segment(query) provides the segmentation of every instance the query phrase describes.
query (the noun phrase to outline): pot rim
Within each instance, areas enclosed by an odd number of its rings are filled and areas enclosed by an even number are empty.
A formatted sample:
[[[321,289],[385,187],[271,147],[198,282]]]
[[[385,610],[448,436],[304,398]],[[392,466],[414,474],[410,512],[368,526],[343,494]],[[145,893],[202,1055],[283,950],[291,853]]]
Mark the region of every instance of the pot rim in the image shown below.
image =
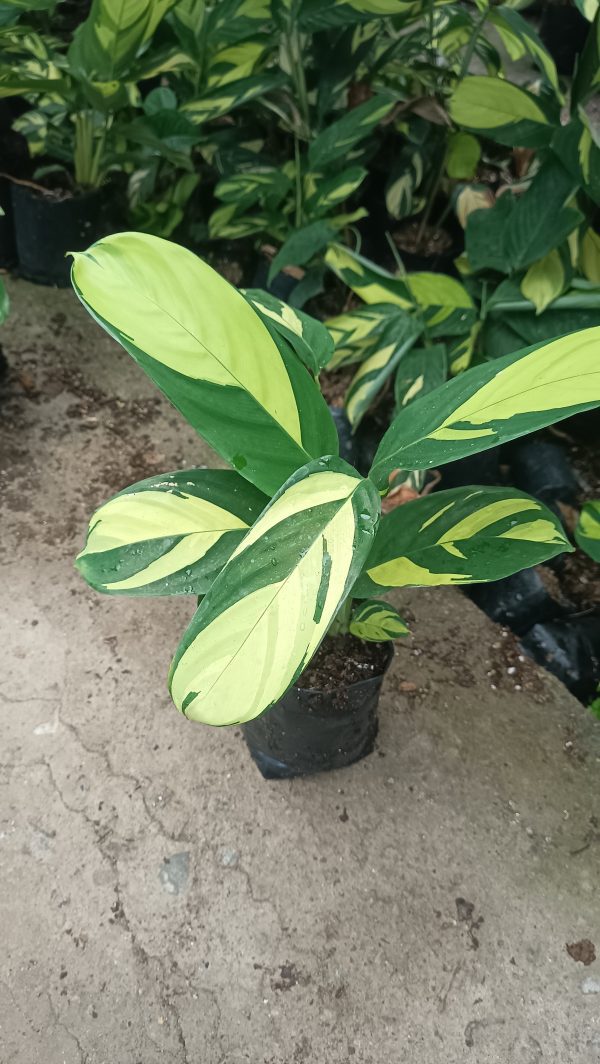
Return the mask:
[[[395,646],[392,640],[386,641],[386,653],[387,659],[381,672],[351,683],[341,684],[338,689],[353,690],[359,688],[363,685],[385,677],[394,657],[395,651]],[[301,692],[305,694],[317,694],[322,696],[334,693],[331,691],[317,687],[299,687],[297,683],[291,685],[290,690]]]

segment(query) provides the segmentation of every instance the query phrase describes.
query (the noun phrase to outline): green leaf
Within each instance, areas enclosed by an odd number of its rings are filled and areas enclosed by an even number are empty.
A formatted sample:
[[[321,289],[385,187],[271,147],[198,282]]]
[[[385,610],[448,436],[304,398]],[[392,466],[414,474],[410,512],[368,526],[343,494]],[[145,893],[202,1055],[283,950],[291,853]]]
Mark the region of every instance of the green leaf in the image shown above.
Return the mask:
[[[462,584],[498,580],[572,549],[557,517],[539,501],[515,489],[463,487],[432,494],[402,505],[383,517],[363,575],[356,585],[355,595],[369,595],[399,587]]]
[[[580,268],[585,277],[596,284],[600,284],[600,235],[589,228],[587,228],[582,240],[580,254]]]
[[[530,266],[521,283],[521,293],[535,305],[537,314],[542,313],[562,292],[565,285],[566,275],[560,252],[555,248],[543,258]]]
[[[154,477],[133,485],[103,504],[92,516],[85,546],[75,563],[90,586],[108,594],[143,595],[204,594],[248,530],[268,503],[268,499],[232,470],[191,469]]]
[[[490,10],[488,17],[490,24],[495,27],[511,60],[515,63],[529,54],[538,68],[558,95],[560,94],[558,78],[555,62],[531,24],[528,20],[515,10],[505,5]]]
[[[511,146],[539,147],[549,143],[553,133],[553,122],[558,123],[558,107],[552,115],[547,114],[548,105],[543,106],[540,100],[532,94],[501,78],[472,75],[460,81],[450,100],[449,111],[453,120],[457,125],[477,133],[484,134],[499,143]]]
[[[354,611],[349,628],[350,634],[362,640],[375,642],[392,640],[409,634],[408,626],[395,608],[385,601],[374,599],[370,599],[360,603]]]
[[[189,116],[194,123],[202,123],[213,120],[228,114],[233,110],[254,99],[278,88],[283,83],[284,77],[279,74],[266,71],[222,86],[217,86],[200,97],[187,101],[182,105],[181,110]]]
[[[545,256],[554,248],[558,247],[580,223],[583,217],[579,211],[564,205],[575,191],[575,181],[558,160],[550,157],[541,168],[526,193],[519,197],[505,192],[491,209],[476,211],[468,216],[466,232],[466,249],[470,265],[473,271],[489,268],[508,273],[525,268]]]
[[[278,493],[229,560],[201,604],[180,645],[171,668],[170,687],[175,705],[190,718],[218,726],[251,720],[278,701],[310,661],[356,579],[372,545],[381,506],[373,486],[342,460],[323,458],[297,471]]]
[[[451,133],[448,139],[448,149],[446,159],[446,170],[449,177],[455,179],[470,180],[475,176],[481,155],[481,148],[478,140],[471,133],[459,132]]]
[[[125,75],[147,41],[151,39],[159,22],[174,4],[176,0],[153,0],[152,4],[146,0],[93,0],[89,15],[76,31],[69,52],[69,60],[73,67],[89,81],[111,82]]]
[[[589,31],[584,48],[578,58],[572,85],[572,107],[583,104],[596,94],[600,85],[600,10],[597,10]]]
[[[398,16],[403,18],[421,13],[423,9],[422,0],[326,0],[303,0],[300,6],[299,17],[301,27],[308,30],[321,30],[341,26],[350,25],[380,17]]]
[[[269,269],[268,282],[270,283],[277,274],[287,266],[303,266],[335,239],[335,231],[324,221],[314,221],[303,227],[294,231],[285,241],[274,258]]]
[[[422,182],[424,173],[424,162],[423,153],[411,145],[403,148],[393,166],[385,191],[385,198],[387,211],[393,218],[400,220],[414,213],[416,191]]]
[[[326,326],[302,311],[291,307],[271,294],[261,289],[248,289],[242,292],[271,334],[283,337],[291,346],[313,375],[318,375],[319,371],[330,362],[333,354],[333,340]]]
[[[428,394],[445,382],[447,375],[447,356],[445,347],[442,343],[430,346],[414,349],[407,354],[401,361],[396,374],[394,391],[395,397],[395,410],[397,414],[412,402]]]
[[[370,475],[380,490],[387,489],[389,476],[397,469],[424,469],[443,464],[489,448],[542,428],[571,415],[600,405],[600,364],[597,356],[600,328],[596,326],[523,351],[516,352],[487,364],[467,370],[421,400],[417,400],[398,415],[382,439]]]
[[[318,175],[311,175],[315,180],[315,189],[312,195],[308,196],[305,203],[306,210],[310,213],[322,211],[328,211],[340,205],[359,187],[367,174],[367,170],[359,166],[354,166],[346,169],[332,177],[324,179]]]
[[[108,237],[93,245],[87,252],[74,254],[72,277],[76,293],[93,316],[124,347],[195,428],[239,473],[270,495],[295,471],[313,456],[337,453],[337,433],[317,385],[293,353],[281,354],[263,323],[243,297],[209,266],[183,247],[145,234],[123,233]]]
[[[356,428],[371,405],[400,361],[410,350],[423,330],[421,323],[415,318],[397,311],[382,331],[372,353],[361,365],[354,377],[345,396],[345,405],[347,416],[353,428]]]
[[[327,369],[332,371],[362,361],[371,354],[378,343],[381,332],[391,316],[401,312],[392,304],[383,303],[361,307],[329,319],[325,323],[336,347],[332,357],[327,365]]]
[[[588,501],[582,509],[575,532],[575,538],[578,545],[594,562],[600,562],[600,501]]]
[[[382,96],[374,96],[369,100],[350,111],[340,119],[330,124],[314,139],[309,148],[308,157],[311,170],[318,171],[331,164],[346,158],[350,150],[371,134],[380,121],[388,115],[394,105],[394,101]]]

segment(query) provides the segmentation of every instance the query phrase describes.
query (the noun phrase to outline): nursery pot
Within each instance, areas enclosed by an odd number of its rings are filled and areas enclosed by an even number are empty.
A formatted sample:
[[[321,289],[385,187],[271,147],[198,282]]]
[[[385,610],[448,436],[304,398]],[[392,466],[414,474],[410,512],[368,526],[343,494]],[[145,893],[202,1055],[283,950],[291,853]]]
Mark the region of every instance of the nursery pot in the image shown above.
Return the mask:
[[[539,28],[540,37],[556,64],[558,73],[567,76],[572,76],[578,56],[585,44],[590,25],[574,5],[545,2],[542,6],[542,16]]]
[[[3,213],[0,214],[0,268],[6,268],[11,267],[16,263],[17,257],[14,227],[14,217],[10,192],[10,184],[8,180],[0,177],[0,207]]]
[[[106,188],[94,189],[78,195],[59,198],[22,184],[13,183],[11,191],[20,275],[27,279],[43,284],[64,287],[69,286],[70,260],[66,256],[69,251],[82,251],[110,230],[106,217],[107,193]]]
[[[356,762],[372,752],[378,729],[377,708],[384,676],[393,658],[393,645],[388,643],[381,674],[349,684],[341,684],[334,691],[293,686],[276,705],[261,716],[243,725],[242,731],[252,757],[265,779],[284,779],[342,768]]]

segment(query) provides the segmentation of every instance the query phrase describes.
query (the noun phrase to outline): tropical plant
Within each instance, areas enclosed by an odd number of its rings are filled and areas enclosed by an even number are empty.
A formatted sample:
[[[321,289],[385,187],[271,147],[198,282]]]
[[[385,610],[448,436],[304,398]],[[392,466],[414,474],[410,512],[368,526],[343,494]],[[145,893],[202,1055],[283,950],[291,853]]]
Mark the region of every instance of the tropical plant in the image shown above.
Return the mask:
[[[461,584],[500,578],[571,548],[555,516],[536,500],[510,489],[463,488],[418,500],[381,517],[381,500],[399,468],[423,469],[487,448],[600,404],[600,373],[597,367],[598,328],[517,353],[464,374],[401,411],[382,440],[368,479],[337,457],[337,433],[313,372],[324,361],[330,342],[326,329],[286,307],[256,306],[186,249],[145,234],[125,233],[109,237],[74,257],[72,276],[77,295],[96,320],[118,341],[233,470],[193,469],[152,478],[119,493],[95,512],[77,566],[91,586],[111,594],[186,594],[203,597],[176,653],[168,680],[175,704],[189,718],[213,724],[230,724],[252,719],[273,705],[299,676],[336,620],[363,636],[379,638],[404,628],[394,610],[382,617],[381,594],[392,588],[440,584]],[[356,612],[349,600],[361,600]]]
[[[311,0],[274,0],[272,7],[280,77],[278,87],[260,102],[276,121],[260,154],[226,171],[215,191],[221,203],[209,219],[210,236],[231,238],[254,236],[270,249],[272,257],[269,279],[290,266],[303,278],[292,299],[299,306],[320,288],[323,276],[322,253],[338,233],[367,214],[364,207],[346,202],[357,194],[367,174],[365,164],[371,154],[375,130],[390,114],[394,102],[387,95],[373,94],[367,86],[356,86],[357,71],[372,52],[380,23],[385,15],[399,15],[421,5],[392,0],[338,2],[324,7]]]
[[[157,27],[175,0],[154,0],[150,3],[141,3],[137,0],[93,0],[89,15],[77,29],[70,45],[50,35],[43,36],[20,25],[3,29],[0,39],[0,56],[3,71],[0,75],[0,97],[23,96],[33,105],[15,123],[15,128],[27,137],[32,155],[49,157],[53,170],[61,169],[71,176],[78,189],[99,188],[111,168],[123,166],[126,149],[119,120],[128,118],[139,97],[137,82],[156,75],[172,64],[172,59],[154,55],[151,46]]]
[[[600,562],[600,501],[594,500],[585,503],[580,514],[575,532],[575,539],[578,545],[593,561]]]

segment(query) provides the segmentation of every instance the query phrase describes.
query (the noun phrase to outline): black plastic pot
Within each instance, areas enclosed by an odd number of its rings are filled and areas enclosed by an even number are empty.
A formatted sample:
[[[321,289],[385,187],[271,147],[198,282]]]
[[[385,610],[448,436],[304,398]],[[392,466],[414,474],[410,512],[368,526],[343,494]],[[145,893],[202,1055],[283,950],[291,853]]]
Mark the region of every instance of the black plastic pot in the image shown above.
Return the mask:
[[[465,589],[470,599],[495,622],[509,626],[516,634],[523,634],[538,622],[555,619],[563,614],[563,607],[548,592],[540,576],[535,569],[526,569],[501,580],[472,586]]]
[[[275,275],[271,282],[268,282],[268,277],[270,265],[269,261],[262,256],[258,262],[255,270],[251,286],[250,287],[260,288],[269,292],[277,298],[287,303],[291,294],[297,286],[299,282],[297,279],[285,273],[281,272]]]
[[[583,48],[591,25],[573,5],[545,2],[542,6],[542,16],[539,28],[540,37],[556,64],[558,73],[567,76],[572,75],[577,57]]]
[[[342,768],[358,761],[372,752],[378,729],[377,708],[384,676],[393,658],[393,646],[388,644],[386,664],[381,675],[340,687],[333,692],[293,686],[276,705],[260,717],[243,725],[242,730],[251,756],[265,779],[285,779]]]
[[[440,466],[441,480],[438,488],[443,489],[474,485],[498,485],[501,481],[499,458],[500,450],[498,446]]]
[[[564,450],[560,445],[540,439],[525,439],[510,448],[510,460],[512,480],[516,487],[551,506],[559,502],[576,505],[579,487]]]
[[[9,268],[15,265],[17,260],[17,253],[14,226],[14,215],[10,191],[10,184],[6,178],[0,178],[0,207],[3,212],[0,216],[0,268]]]
[[[95,189],[80,195],[59,199],[50,194],[46,195],[25,185],[13,183],[11,189],[19,267],[20,274],[26,279],[43,284],[67,287],[69,283],[70,261],[66,256],[69,251],[81,251],[112,229],[107,219],[107,188]]]
[[[522,648],[540,664],[560,679],[575,696],[585,702],[593,696],[600,681],[600,616],[594,615],[586,617],[577,617],[536,624],[521,640]]]

